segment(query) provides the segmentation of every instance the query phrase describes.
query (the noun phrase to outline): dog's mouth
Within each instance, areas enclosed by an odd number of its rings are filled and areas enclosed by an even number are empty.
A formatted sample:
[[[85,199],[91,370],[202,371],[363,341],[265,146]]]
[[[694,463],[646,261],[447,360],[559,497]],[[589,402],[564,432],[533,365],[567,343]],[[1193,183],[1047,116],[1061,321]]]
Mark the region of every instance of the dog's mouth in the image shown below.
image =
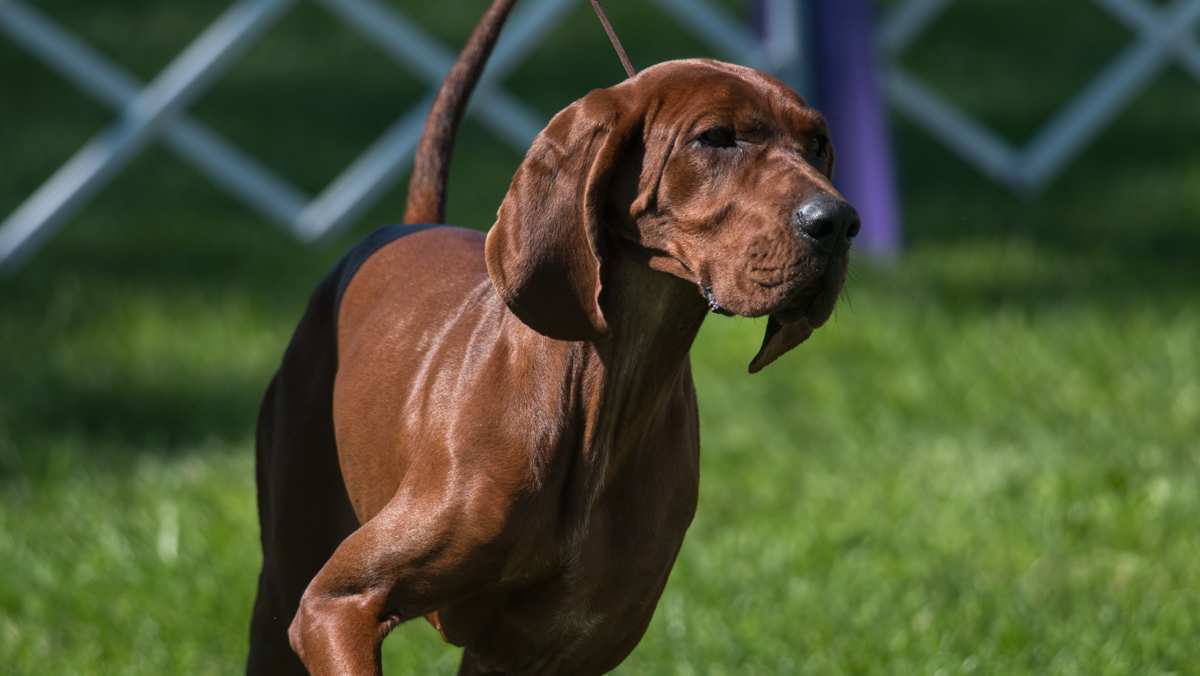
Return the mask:
[[[844,256],[840,259],[830,258],[815,266],[810,261],[791,265],[792,274],[789,278],[767,283],[752,278],[747,280],[752,287],[776,297],[774,301],[764,298],[754,299],[754,293],[740,299],[734,294],[732,302],[723,302],[710,282],[702,281],[698,282],[699,290],[710,311],[719,315],[754,317],[770,316],[788,324],[806,320],[816,328],[825,323],[832,312],[842,285],[841,277],[845,269]]]
[[[699,286],[701,294],[704,298],[708,306],[709,311],[715,314],[726,316],[734,316],[736,313],[722,306],[718,300],[711,284],[701,282]]]

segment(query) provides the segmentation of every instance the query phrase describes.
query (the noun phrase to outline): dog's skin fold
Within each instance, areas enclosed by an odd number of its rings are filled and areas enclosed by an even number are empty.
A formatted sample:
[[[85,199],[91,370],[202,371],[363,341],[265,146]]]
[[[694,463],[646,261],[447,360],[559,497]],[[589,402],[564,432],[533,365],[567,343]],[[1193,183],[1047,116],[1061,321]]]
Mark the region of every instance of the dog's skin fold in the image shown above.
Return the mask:
[[[750,369],[759,370],[805,339],[830,316],[842,284],[857,217],[829,182],[834,160],[823,119],[785,85],[749,69],[704,59],[661,63],[616,86],[594,91],[557,114],[528,150],[487,237],[459,228],[397,226],[374,233],[319,285],[264,398],[258,428],[258,479],[263,566],[252,622],[248,674],[377,674],[382,638],[399,623],[425,615],[449,642],[465,647],[460,674],[598,674],[613,669],[630,653],[646,629],[697,506],[699,460],[698,416],[688,352],[707,312],[770,317],[764,342]],[[512,2],[499,0],[486,13],[435,105],[410,190],[408,221],[442,221],[446,168],[457,119]]]

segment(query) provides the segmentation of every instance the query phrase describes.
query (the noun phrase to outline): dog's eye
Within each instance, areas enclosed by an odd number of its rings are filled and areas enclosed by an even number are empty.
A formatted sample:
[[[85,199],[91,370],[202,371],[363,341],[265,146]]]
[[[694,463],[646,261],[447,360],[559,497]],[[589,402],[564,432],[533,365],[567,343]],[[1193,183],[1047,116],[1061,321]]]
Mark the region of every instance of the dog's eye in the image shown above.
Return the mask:
[[[809,146],[811,156],[817,159],[824,159],[828,150],[829,140],[827,136],[823,134],[819,134],[811,139]]]
[[[728,127],[715,127],[707,130],[697,137],[697,141],[704,146],[718,148],[728,148],[736,146],[736,136],[733,129]]]

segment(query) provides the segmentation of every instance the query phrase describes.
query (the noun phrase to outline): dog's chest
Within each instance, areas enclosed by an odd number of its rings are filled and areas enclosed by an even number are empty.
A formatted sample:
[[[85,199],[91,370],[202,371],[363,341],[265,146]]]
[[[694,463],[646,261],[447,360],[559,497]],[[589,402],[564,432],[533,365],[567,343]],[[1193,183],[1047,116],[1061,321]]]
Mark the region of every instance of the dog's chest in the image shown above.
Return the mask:
[[[501,593],[487,594],[443,610],[442,621],[447,637],[455,643],[465,644],[499,670],[518,673],[596,673],[610,669],[634,648],[650,621],[695,510],[698,479],[691,462],[673,468],[672,481],[614,485],[594,501],[585,524],[555,544],[556,550],[539,553],[554,563],[535,580],[506,587]]]

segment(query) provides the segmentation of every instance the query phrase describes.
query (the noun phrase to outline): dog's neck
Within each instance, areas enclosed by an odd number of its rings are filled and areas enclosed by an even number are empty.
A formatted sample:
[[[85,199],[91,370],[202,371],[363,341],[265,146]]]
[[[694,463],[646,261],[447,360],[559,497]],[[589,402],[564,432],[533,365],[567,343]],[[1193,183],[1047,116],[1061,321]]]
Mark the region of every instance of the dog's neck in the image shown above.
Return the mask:
[[[606,262],[602,300],[610,333],[602,340],[589,345],[591,353],[585,363],[583,391],[587,416],[583,451],[590,466],[595,469],[601,482],[619,470],[630,454],[640,452],[647,434],[660,420],[671,397],[683,393],[691,397],[689,350],[706,315],[707,308],[695,285],[651,268],[618,252]]]

